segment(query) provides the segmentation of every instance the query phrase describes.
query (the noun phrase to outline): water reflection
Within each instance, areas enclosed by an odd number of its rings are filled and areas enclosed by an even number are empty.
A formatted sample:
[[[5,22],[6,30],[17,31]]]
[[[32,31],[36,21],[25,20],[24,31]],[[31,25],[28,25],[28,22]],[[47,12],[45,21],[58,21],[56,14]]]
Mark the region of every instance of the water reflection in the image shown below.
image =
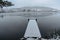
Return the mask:
[[[29,21],[25,18],[27,17],[17,16],[6,16],[2,17],[4,18],[0,17],[0,39],[1,37],[4,38],[2,37],[6,38],[4,37],[9,38],[14,38],[12,37],[16,38],[19,38],[24,36],[25,30],[27,26],[28,22]],[[37,22],[42,35],[45,36],[42,34],[55,31],[56,28],[57,31],[60,30],[60,14],[56,15],[44,17],[41,17],[37,18]],[[4,15],[5,15],[5,14],[4,13]],[[32,23],[32,25],[33,25],[33,24]]]
[[[5,16],[2,18],[0,18],[0,39],[2,37],[6,38],[4,37],[8,38],[6,37],[12,37],[10,38],[15,37],[19,37],[23,36],[24,33],[27,26],[28,20],[26,20],[26,18],[19,16]],[[21,36],[18,36],[19,35]]]

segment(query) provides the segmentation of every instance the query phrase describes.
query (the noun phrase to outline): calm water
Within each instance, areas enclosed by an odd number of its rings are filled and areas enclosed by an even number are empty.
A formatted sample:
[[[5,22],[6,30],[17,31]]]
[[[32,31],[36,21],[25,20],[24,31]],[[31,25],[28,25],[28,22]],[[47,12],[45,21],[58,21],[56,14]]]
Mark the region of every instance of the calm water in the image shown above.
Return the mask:
[[[9,39],[14,38],[16,38],[23,37],[25,32],[26,26],[27,28],[28,21],[25,17],[17,16],[3,16],[5,17],[0,17],[0,38],[11,38]],[[37,22],[40,30],[41,32],[42,33],[46,33],[44,32],[48,33],[46,32],[52,32],[52,29],[54,32],[55,28],[58,30],[60,30],[60,14],[57,14],[59,15],[55,15],[46,17],[41,17],[37,18]],[[33,24],[32,23],[32,25],[33,25]]]

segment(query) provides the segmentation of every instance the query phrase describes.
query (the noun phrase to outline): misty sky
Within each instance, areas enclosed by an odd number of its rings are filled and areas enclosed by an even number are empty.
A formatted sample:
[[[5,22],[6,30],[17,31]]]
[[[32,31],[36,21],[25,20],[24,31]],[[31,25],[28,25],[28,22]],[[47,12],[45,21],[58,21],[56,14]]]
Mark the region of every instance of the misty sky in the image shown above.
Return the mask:
[[[60,9],[60,0],[7,0],[10,1],[14,4],[16,5],[14,6],[15,8],[19,7],[32,6],[43,6],[50,7],[58,9]]]

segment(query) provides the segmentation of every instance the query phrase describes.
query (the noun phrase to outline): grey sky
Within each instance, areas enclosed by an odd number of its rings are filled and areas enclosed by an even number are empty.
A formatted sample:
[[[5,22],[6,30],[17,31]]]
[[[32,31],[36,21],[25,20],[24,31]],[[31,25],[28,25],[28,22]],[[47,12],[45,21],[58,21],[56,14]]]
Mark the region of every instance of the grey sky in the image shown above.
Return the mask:
[[[31,6],[45,6],[54,8],[59,9],[60,9],[60,0],[7,0],[10,1],[16,5],[14,6],[15,8],[18,7]]]

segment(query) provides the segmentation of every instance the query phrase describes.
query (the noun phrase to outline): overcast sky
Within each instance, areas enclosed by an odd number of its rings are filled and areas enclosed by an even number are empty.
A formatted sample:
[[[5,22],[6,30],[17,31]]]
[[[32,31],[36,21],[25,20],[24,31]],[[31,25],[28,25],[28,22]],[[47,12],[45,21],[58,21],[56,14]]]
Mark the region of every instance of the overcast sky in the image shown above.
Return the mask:
[[[32,6],[43,6],[50,7],[58,9],[60,9],[60,0],[7,0],[10,1],[14,4],[16,5],[13,7],[19,7]]]

